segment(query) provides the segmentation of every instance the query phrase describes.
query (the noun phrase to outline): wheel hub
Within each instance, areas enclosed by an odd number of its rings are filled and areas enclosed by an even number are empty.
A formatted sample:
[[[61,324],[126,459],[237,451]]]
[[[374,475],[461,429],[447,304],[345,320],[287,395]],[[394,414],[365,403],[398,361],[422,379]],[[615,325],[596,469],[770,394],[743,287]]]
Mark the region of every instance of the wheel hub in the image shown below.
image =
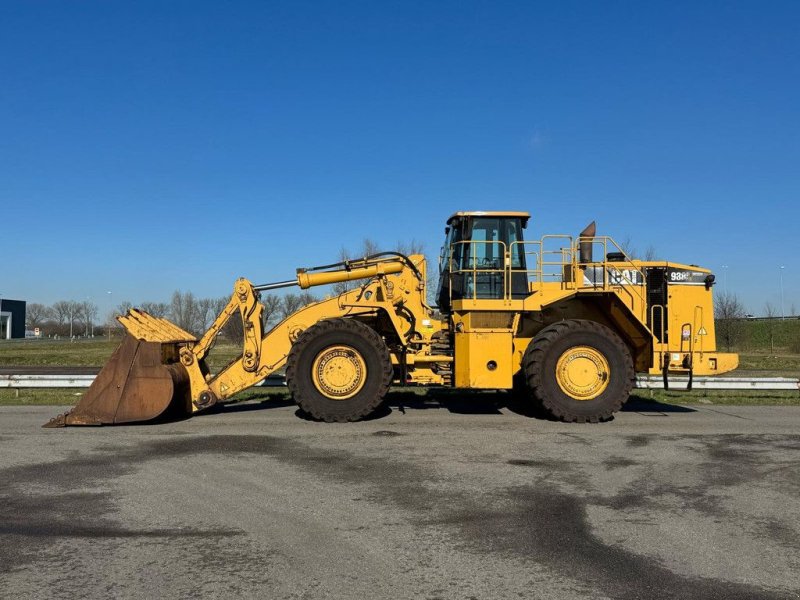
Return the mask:
[[[603,354],[596,349],[588,346],[577,346],[568,349],[559,357],[556,367],[556,378],[559,386],[564,393],[576,400],[591,400],[602,394],[608,386],[610,371],[608,362]]]
[[[325,396],[334,400],[345,400],[354,396],[362,389],[366,380],[366,363],[358,351],[351,347],[342,345],[337,345],[325,349],[318,354],[312,365],[312,375],[315,386]]]

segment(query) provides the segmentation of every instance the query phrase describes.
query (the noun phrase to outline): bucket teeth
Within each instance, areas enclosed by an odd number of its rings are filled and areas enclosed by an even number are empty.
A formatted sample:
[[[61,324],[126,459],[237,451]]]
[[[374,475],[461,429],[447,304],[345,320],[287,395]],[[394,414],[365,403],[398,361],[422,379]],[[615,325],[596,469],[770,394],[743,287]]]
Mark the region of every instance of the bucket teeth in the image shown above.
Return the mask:
[[[78,410],[74,415],[73,411],[68,411],[53,418],[41,427],[48,428],[59,428],[76,425],[87,426],[99,426],[104,424],[100,419],[82,414]]]
[[[48,428],[56,428],[65,427],[67,423],[66,422],[69,412],[65,412],[53,418],[41,427]]]

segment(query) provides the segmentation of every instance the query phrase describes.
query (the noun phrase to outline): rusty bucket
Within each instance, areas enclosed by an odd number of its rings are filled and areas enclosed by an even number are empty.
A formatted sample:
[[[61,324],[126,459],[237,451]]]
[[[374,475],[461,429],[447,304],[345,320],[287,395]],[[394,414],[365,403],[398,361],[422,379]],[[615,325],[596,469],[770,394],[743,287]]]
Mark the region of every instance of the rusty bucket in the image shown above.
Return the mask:
[[[194,339],[191,335],[166,322],[134,309],[126,316],[119,319],[128,331],[120,344],[77,405],[71,410],[50,420],[44,427],[62,427],[76,425],[99,425],[144,422],[156,419],[168,412],[186,413],[189,409],[188,375],[182,365],[173,359],[177,356],[175,333],[179,330],[184,341],[190,341]],[[155,328],[171,327],[166,334]],[[138,337],[131,334],[138,331]]]

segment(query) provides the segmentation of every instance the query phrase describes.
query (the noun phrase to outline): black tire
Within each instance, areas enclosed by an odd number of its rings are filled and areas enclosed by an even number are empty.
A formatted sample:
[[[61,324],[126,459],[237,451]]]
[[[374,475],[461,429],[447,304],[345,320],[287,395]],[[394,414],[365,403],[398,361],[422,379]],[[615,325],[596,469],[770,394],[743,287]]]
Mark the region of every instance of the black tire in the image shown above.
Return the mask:
[[[393,369],[388,349],[381,336],[364,323],[352,319],[336,318],[322,321],[304,331],[292,346],[287,361],[286,375],[287,383],[295,401],[302,410],[316,419],[328,422],[347,422],[359,420],[371,414],[382,402],[392,381]],[[315,362],[325,351],[335,347],[348,347],[352,356],[359,356],[366,374],[362,375],[363,383],[354,395],[341,399],[335,399],[327,395],[315,382]]]
[[[546,411],[558,419],[568,422],[596,422],[610,419],[614,412],[618,411],[629,397],[635,381],[635,374],[630,350],[617,333],[605,326],[592,321],[578,320],[564,320],[542,329],[531,342],[523,358],[523,370],[530,393]],[[607,385],[598,396],[588,399],[579,399],[565,391],[559,381],[557,370],[559,359],[571,349],[581,346],[589,348],[603,357],[608,365]]]

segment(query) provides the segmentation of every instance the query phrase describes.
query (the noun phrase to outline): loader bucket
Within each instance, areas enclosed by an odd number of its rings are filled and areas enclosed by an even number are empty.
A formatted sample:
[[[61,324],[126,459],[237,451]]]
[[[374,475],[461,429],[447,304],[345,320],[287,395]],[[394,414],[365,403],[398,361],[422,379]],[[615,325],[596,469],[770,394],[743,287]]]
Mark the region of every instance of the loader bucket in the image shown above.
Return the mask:
[[[171,408],[179,411],[187,409],[188,375],[180,363],[162,364],[162,343],[137,339],[128,333],[79,402],[71,411],[56,417],[42,427],[62,427],[76,425],[102,425],[141,422],[156,419]]]

